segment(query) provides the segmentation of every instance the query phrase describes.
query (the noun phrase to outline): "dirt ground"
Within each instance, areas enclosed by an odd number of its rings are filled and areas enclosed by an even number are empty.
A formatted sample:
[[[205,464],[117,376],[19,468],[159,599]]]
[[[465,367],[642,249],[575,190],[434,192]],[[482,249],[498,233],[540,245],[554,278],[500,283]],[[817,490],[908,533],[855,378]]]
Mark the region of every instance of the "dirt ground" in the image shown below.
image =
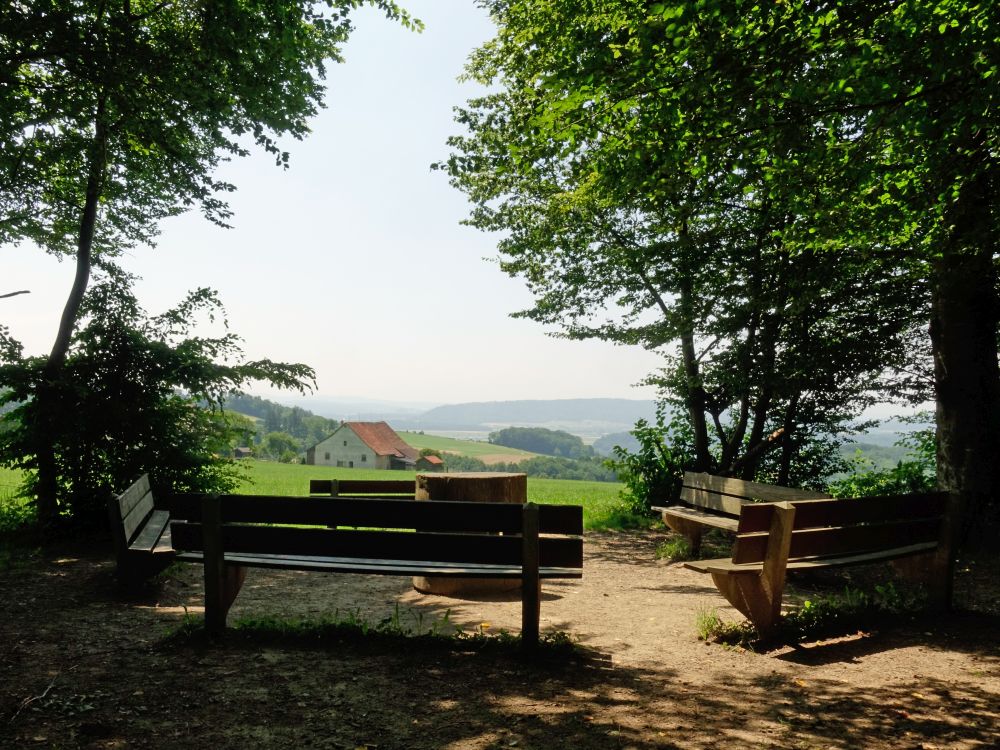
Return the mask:
[[[124,598],[113,582],[113,565],[99,544],[81,542],[45,552],[0,574],[0,748],[681,748],[877,748],[1000,748],[1000,594],[995,567],[963,567],[957,580],[958,612],[876,631],[759,653],[698,641],[694,623],[698,612],[713,607],[732,620],[738,617],[716,592],[709,577],[654,558],[660,532],[587,534],[583,581],[545,583],[541,610],[543,631],[563,630],[580,643],[577,655],[528,664],[510,650],[475,651],[460,645],[393,638],[351,637],[316,644],[295,638],[279,643],[244,637],[208,644],[196,637],[171,637],[186,613],[201,613],[200,567],[185,566],[139,597]],[[401,619],[426,626],[444,618],[463,627],[518,631],[520,599],[495,602],[421,595],[401,578],[251,570],[230,616],[317,617],[347,613],[376,622],[398,611]],[[802,597],[816,584],[800,581],[790,594]]]

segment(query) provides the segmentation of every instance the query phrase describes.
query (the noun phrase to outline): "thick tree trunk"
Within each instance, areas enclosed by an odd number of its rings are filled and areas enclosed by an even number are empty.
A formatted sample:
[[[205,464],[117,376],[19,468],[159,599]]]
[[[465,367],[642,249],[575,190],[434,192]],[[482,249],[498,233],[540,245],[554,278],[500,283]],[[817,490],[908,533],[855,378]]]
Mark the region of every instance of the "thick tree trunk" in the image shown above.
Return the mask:
[[[692,470],[698,472],[710,471],[712,467],[712,460],[709,448],[708,431],[706,417],[706,396],[701,380],[700,370],[695,349],[694,334],[693,291],[690,282],[690,276],[685,276],[681,283],[679,303],[683,318],[684,330],[680,333],[681,353],[686,380],[686,388],[685,399],[693,429],[695,461]]]
[[[93,261],[92,254],[99,202],[103,191],[107,160],[107,133],[104,102],[100,101],[95,124],[95,135],[89,158],[86,194],[80,217],[75,278],[61,318],[57,336],[45,366],[42,382],[36,395],[37,402],[36,413],[41,425],[52,425],[38,431],[42,436],[36,448],[36,499],[39,524],[45,527],[51,525],[58,516],[58,474],[55,446],[46,437],[57,433],[55,427],[60,411],[58,381],[66,359],[81,305],[89,283]]]
[[[998,314],[997,281],[995,267],[996,235],[992,225],[989,177],[984,175],[967,185],[952,217],[953,233],[942,254],[933,264],[933,291],[930,333],[935,366],[938,484],[941,489],[959,491],[965,494],[968,528],[987,529],[999,514],[998,491],[1000,487],[1000,370],[997,359]]]

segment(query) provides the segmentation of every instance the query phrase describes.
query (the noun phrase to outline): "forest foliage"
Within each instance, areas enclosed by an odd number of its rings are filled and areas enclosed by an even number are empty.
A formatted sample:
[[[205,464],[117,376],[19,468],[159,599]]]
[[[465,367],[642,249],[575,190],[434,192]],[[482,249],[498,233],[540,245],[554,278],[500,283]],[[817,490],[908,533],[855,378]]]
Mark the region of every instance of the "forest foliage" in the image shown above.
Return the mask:
[[[526,282],[534,303],[514,314],[556,327],[569,339],[597,338],[661,353],[665,366],[649,378],[686,424],[666,436],[686,443],[668,447],[692,469],[794,485],[813,485],[838,464],[839,444],[866,408],[876,403],[936,401],[938,478],[942,487],[971,492],[983,508],[999,507],[1000,373],[998,362],[997,228],[998,48],[1000,13],[997,4],[963,1],[783,3],[494,0],[486,3],[499,27],[497,35],[473,53],[466,74],[486,91],[457,111],[465,132],[451,139],[452,154],[441,167],[472,203],[468,224],[497,235],[500,268]]]

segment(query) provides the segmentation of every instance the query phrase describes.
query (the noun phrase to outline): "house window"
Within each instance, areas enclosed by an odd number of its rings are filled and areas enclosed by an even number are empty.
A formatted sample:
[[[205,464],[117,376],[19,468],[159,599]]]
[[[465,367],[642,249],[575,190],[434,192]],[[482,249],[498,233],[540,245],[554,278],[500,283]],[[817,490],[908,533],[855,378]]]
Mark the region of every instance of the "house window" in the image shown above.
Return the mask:
[[[342,467],[344,466],[344,462],[342,460],[338,460],[337,463],[337,467]]]
[[[343,446],[347,447],[347,442],[345,439],[343,442]]]
[[[361,458],[362,462],[366,462],[367,457],[366,454],[364,456],[363,454]]]
[[[331,457],[331,453],[327,452],[325,454],[325,460],[329,461]]]
[[[349,468],[354,468],[354,463],[353,461],[349,461]]]

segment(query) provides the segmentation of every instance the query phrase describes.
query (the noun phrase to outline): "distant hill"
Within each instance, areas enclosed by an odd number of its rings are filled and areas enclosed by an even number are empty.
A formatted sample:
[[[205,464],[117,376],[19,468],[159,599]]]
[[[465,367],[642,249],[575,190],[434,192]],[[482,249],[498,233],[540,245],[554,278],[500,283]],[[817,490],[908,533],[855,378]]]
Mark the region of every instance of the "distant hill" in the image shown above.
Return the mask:
[[[564,430],[573,434],[592,439],[610,433],[630,431],[638,419],[655,419],[655,405],[654,401],[621,399],[599,399],[527,400],[465,403],[439,406],[416,416],[397,420],[399,427],[406,429],[487,431],[510,426],[531,427],[542,427],[555,430]]]
[[[640,442],[629,432],[621,432],[604,435],[593,443],[594,450],[600,455],[609,457],[614,455],[614,447],[619,446],[633,453],[640,451]]]

